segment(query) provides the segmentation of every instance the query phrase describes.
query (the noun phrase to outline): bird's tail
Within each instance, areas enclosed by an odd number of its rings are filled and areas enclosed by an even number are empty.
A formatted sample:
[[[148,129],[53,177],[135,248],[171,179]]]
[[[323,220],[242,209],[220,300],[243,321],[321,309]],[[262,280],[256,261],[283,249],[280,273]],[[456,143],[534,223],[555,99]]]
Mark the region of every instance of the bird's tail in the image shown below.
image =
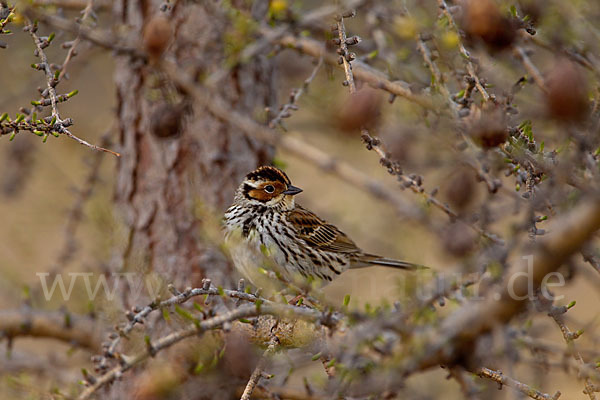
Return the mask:
[[[387,258],[369,254],[365,254],[364,256],[360,257],[359,262],[351,266],[354,268],[360,268],[372,266],[382,266],[401,269],[407,270],[411,270],[428,269],[428,267],[421,265],[404,261]]]

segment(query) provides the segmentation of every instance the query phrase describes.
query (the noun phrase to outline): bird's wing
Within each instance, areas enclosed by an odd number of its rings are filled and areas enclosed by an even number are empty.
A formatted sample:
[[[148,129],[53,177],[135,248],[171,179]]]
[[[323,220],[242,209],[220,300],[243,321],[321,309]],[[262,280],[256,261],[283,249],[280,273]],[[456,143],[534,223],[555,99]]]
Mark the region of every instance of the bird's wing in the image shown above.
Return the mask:
[[[295,209],[290,211],[287,218],[297,232],[298,236],[304,240],[307,244],[321,250],[346,253],[356,253],[361,251],[349,237],[333,225],[322,220],[316,215],[310,211],[298,206]]]

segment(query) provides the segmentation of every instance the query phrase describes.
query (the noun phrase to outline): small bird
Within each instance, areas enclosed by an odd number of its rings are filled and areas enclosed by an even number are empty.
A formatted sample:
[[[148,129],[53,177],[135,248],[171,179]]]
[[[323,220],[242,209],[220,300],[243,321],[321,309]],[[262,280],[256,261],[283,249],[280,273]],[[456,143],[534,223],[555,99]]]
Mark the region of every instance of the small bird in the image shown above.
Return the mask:
[[[293,185],[284,171],[271,166],[263,166],[248,174],[236,191],[233,203],[225,213],[224,229],[226,241],[234,263],[239,272],[257,287],[263,288],[273,286],[273,277],[265,274],[265,270],[271,270],[289,282],[297,281],[300,276],[315,281],[320,285],[326,284],[348,269],[375,266],[383,266],[411,270],[422,268],[420,265],[382,257],[364,252],[345,234],[335,226],[325,221],[312,212],[295,203],[295,196],[303,190]]]

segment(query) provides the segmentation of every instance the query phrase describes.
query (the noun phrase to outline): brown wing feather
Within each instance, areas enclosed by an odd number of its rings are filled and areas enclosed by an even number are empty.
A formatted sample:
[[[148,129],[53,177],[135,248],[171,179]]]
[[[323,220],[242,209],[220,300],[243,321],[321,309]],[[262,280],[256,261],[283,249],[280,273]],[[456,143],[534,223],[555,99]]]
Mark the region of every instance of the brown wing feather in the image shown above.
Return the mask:
[[[309,245],[326,251],[349,253],[360,253],[361,251],[349,237],[333,225],[322,220],[312,212],[301,207],[297,206],[294,210],[290,211],[287,219],[294,227],[299,237],[306,241]]]

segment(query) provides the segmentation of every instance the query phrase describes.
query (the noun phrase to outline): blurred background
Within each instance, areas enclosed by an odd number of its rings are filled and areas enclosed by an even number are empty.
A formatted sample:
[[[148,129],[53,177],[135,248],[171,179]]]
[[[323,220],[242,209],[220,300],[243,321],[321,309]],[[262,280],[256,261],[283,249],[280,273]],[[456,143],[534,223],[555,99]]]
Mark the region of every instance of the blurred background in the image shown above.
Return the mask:
[[[394,208],[358,187],[353,187],[294,154],[277,151],[274,160],[303,191],[296,201],[339,227],[366,251],[429,266],[437,274],[465,274],[479,269],[478,247],[481,239],[468,227],[451,223],[448,217],[409,189],[403,190],[361,141],[357,127],[366,122],[406,172],[423,176],[424,187],[469,220],[487,219],[486,229],[508,240],[527,241],[527,233],[520,224],[528,210],[520,203],[523,187],[517,192],[515,175],[505,176],[505,160],[486,152],[480,160],[502,184],[498,195],[492,195],[455,149],[457,134],[453,124],[399,97],[391,104],[386,93],[359,83],[358,102],[349,98],[342,70],[324,64],[298,103],[299,108],[285,122],[286,134],[296,136],[360,170],[382,184],[396,191],[400,198],[425,210],[429,225],[398,214]],[[46,302],[41,294],[39,272],[105,271],[125,235],[121,215],[113,204],[117,159],[107,154],[95,152],[64,137],[43,142],[39,137],[23,131],[11,143],[5,134],[0,142],[0,309],[12,310],[27,306],[43,310],[66,309],[76,314],[116,312],[109,302],[86,303],[81,282],[76,283],[73,299],[65,303],[59,295]],[[407,82],[412,91],[427,94],[442,107],[439,92],[430,86],[433,78],[416,46],[415,35],[420,32],[436,37],[429,45],[453,95],[464,89],[464,59],[457,50],[460,38],[439,15],[438,3],[431,1],[368,2],[355,19],[345,21],[349,32],[364,40],[352,49],[360,59],[387,73],[394,80]],[[515,0],[494,2],[508,19],[513,9],[534,21],[536,38],[552,46],[548,49],[523,41],[521,45],[532,47],[531,60],[545,79],[572,82],[569,91],[576,91],[580,82],[585,98],[598,100],[598,63],[590,70],[562,60],[557,49],[574,48],[596,63],[600,38],[600,3],[594,0],[556,1]],[[501,104],[513,104],[519,113],[507,116],[509,126],[532,120],[535,139],[547,149],[565,149],[571,140],[563,123],[547,116],[553,102],[538,86],[511,49],[474,39],[469,45],[479,64],[479,74]],[[10,348],[0,350],[0,399],[40,398],[58,387],[76,392],[81,366],[89,364],[89,353],[52,340],[18,338]],[[60,92],[80,91],[73,99],[59,105],[61,115],[73,118],[72,132],[92,143],[105,143],[107,148],[116,148],[114,62],[111,53],[82,42],[78,56],[70,63],[68,79],[61,81]],[[350,271],[325,288],[326,297],[334,304],[341,304],[345,295],[351,295],[350,307],[362,310],[396,302],[409,302],[415,287],[431,279],[427,274],[415,276],[399,271],[377,268]],[[576,346],[592,350],[584,355],[589,362],[600,361],[600,275],[577,255],[562,272],[567,278],[566,286],[553,288],[554,294],[565,297],[556,304],[578,303],[565,317],[572,329],[585,331]],[[39,97],[38,87],[45,87],[44,74],[27,66],[37,61],[30,36],[22,30],[22,20],[12,23],[13,35],[2,38],[10,47],[0,50],[0,111],[12,114]],[[562,391],[562,398],[584,398],[582,382],[568,372],[523,361],[511,374],[546,392]],[[315,60],[292,50],[283,50],[274,55],[278,104],[286,103],[292,89],[301,87],[315,66]],[[463,398],[455,381],[444,380],[447,371],[435,370],[407,379],[413,398]],[[514,329],[521,329],[558,350],[566,346],[557,325],[541,312],[516,321]],[[469,124],[474,140],[486,140],[495,134],[493,111],[479,107],[484,118],[471,111]],[[319,2],[271,1],[272,12],[301,11],[315,8]],[[62,60],[67,52],[57,44],[74,37],[57,31],[56,43],[45,50],[50,60]],[[512,389],[488,390],[490,398],[519,398]],[[460,296],[439,309],[442,316],[461,304]],[[100,11],[99,27],[108,27],[111,14]],[[525,250],[512,254],[509,262],[524,262]],[[477,21],[486,20],[485,10],[477,12]],[[48,369],[61,370],[56,376],[47,376]],[[65,17],[73,19],[78,13],[66,10]],[[480,94],[474,93],[475,103],[480,104]],[[496,366],[508,373],[505,363]],[[543,355],[532,353],[530,361]],[[33,370],[30,355],[37,365]]]

